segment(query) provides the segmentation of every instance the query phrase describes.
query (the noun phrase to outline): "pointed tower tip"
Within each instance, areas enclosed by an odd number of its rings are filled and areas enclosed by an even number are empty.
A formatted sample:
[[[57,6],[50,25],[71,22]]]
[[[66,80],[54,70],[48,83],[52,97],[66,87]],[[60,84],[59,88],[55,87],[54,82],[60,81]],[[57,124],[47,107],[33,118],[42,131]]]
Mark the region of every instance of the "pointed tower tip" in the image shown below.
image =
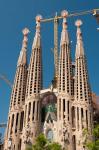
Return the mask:
[[[22,32],[24,36],[28,35],[29,32],[30,34],[30,32],[28,28],[24,28],[22,31]]]
[[[63,18],[67,18],[68,16],[68,11],[67,10],[63,10],[61,13],[61,15]]]
[[[77,20],[75,23],[75,26],[79,27],[84,23],[80,20]]]
[[[75,26],[77,26],[77,32],[76,36],[77,34],[77,39],[76,50],[75,57],[78,58],[81,56],[81,57],[84,56],[84,50],[82,38],[82,33],[80,27],[83,23],[82,22],[81,20],[77,20],[75,23]]]
[[[28,39],[27,36],[29,32],[30,32],[28,28],[24,28],[22,31],[22,32],[24,36],[22,44],[22,49],[21,49],[18,61],[17,66],[20,66],[20,64],[26,64],[26,52]]]
[[[41,47],[41,43],[40,32],[40,24],[42,17],[41,15],[37,15],[35,19],[36,19],[36,31],[33,43],[32,48],[32,49],[39,48]]]
[[[23,50],[27,48],[27,43],[28,39],[27,36],[30,32],[28,28],[24,28],[22,31],[24,38],[23,37],[22,50]]]
[[[64,10],[61,12],[61,16],[63,17],[63,27],[61,35],[61,38],[60,45],[62,45],[66,43],[70,44],[69,43],[69,38],[67,28],[67,22],[66,18],[68,17],[68,11]]]
[[[75,25],[77,28],[77,37],[78,41],[80,39],[82,39],[81,33],[82,34],[80,27],[82,24],[83,24],[81,20],[77,20],[75,23]]]
[[[40,15],[37,15],[35,19],[36,19],[36,23],[41,22],[41,21],[43,17],[39,14]]]

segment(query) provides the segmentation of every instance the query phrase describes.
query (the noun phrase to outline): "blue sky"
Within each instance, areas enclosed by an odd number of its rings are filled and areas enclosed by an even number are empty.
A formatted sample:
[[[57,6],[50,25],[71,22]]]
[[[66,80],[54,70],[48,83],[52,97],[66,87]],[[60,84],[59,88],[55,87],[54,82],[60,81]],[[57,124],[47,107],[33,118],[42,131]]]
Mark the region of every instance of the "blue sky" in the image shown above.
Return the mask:
[[[48,18],[54,16],[57,11],[59,15],[61,13],[60,12],[65,9],[70,13],[74,13],[75,12],[89,10],[95,8],[99,8],[99,1],[97,0],[0,0],[0,74],[3,74],[13,83],[15,73],[16,69],[16,65],[20,50],[23,37],[21,32],[24,27],[28,27],[30,31],[28,45],[28,63],[30,55],[31,51],[32,43],[34,37],[35,31],[35,17],[37,14],[41,14],[44,18]],[[83,23],[82,30],[83,34],[83,38],[86,56],[87,58],[89,74],[91,86],[93,91],[98,95],[99,95],[99,69],[98,65],[99,59],[99,31],[97,31],[97,27],[99,27],[95,19],[92,15],[87,15],[85,16],[75,17],[68,19],[68,29],[72,43],[71,47],[72,57],[74,62],[74,58],[76,39],[76,27],[74,26],[74,22],[78,19],[82,19]],[[53,24],[51,23],[43,23],[42,26],[42,39],[43,61],[43,69],[44,87],[48,87],[52,79],[53,75],[54,68],[53,63],[53,53],[51,52],[51,48],[53,48]],[[9,87],[4,81],[0,80],[0,122],[6,122],[8,113],[10,98],[11,89]],[[61,22],[60,20],[59,27],[59,41],[60,39],[61,26]]]

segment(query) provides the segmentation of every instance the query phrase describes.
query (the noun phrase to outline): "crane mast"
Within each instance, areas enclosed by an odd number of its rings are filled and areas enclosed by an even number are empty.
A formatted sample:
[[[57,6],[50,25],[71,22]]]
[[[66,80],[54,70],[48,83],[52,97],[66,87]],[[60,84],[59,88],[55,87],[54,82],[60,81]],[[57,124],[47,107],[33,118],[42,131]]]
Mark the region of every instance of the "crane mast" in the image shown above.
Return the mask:
[[[6,123],[0,123],[0,128],[4,128],[8,125]]]
[[[55,68],[54,81],[54,85],[56,88],[57,84],[58,72],[58,18],[57,13],[54,19],[54,64]]]

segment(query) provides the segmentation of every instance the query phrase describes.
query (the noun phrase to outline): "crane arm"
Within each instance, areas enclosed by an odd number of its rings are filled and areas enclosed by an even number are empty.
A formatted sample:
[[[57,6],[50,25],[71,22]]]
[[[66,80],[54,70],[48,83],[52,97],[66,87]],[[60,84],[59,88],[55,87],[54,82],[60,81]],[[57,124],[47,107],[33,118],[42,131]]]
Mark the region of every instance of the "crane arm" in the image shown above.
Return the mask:
[[[0,123],[0,128],[4,128],[8,125],[6,123]]]
[[[11,88],[12,88],[12,84],[11,83],[4,75],[0,74],[0,78],[6,82],[10,87]]]
[[[93,14],[99,12],[99,8],[95,9],[89,10],[88,11],[84,11],[73,13],[68,14],[68,17],[73,17],[85,15],[89,14]],[[49,22],[54,20],[55,18],[56,17],[51,17],[53,18],[41,19],[41,22]],[[64,17],[60,16],[57,16],[57,19],[62,19]]]

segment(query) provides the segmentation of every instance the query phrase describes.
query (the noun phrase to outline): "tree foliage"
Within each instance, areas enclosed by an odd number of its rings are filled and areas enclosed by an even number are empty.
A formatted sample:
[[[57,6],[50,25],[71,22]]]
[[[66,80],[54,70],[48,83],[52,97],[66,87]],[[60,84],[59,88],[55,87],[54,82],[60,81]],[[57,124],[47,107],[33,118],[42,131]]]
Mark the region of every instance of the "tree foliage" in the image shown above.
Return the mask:
[[[89,142],[88,138],[89,134],[86,128],[85,131],[84,129],[83,136],[85,136],[85,140],[84,143],[85,147],[89,150],[99,150],[99,124],[97,125],[96,126],[93,130],[93,140],[92,141],[90,140]]]
[[[60,144],[53,142],[55,143],[51,143],[47,145],[47,149],[45,150],[62,150],[61,145],[58,145]]]
[[[27,145],[27,149],[25,150],[62,150],[61,145],[58,145],[60,144],[53,142],[49,142],[51,141],[47,140],[43,134],[40,134],[37,138],[35,144],[31,146],[29,145]]]

